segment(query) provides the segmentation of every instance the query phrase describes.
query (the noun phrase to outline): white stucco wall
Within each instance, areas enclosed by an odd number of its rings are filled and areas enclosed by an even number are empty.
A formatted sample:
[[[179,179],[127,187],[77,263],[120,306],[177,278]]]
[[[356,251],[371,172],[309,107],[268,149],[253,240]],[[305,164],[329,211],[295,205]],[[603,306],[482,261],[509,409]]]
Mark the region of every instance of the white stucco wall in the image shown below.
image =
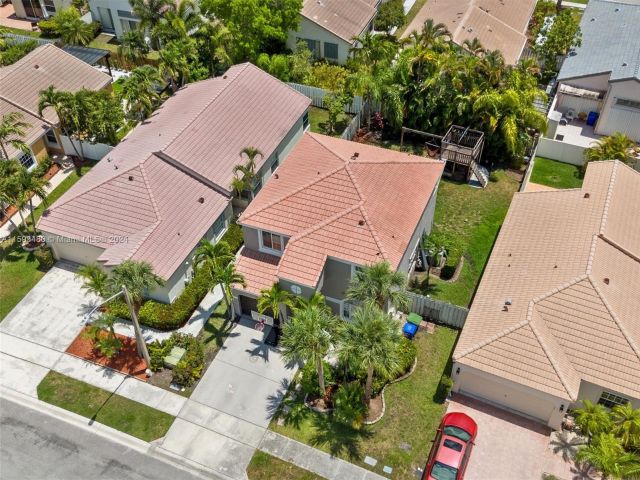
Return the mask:
[[[47,245],[50,246],[56,259],[61,260],[65,260],[84,265],[87,264],[97,262],[97,258],[104,252],[103,248],[88,243],[78,242],[68,238],[51,234],[46,232],[42,232],[46,239]]]
[[[14,8],[15,14],[17,18],[27,18],[26,12],[23,4],[22,0],[12,0],[12,4]],[[71,5],[71,0],[53,0],[53,3],[56,9],[56,12]],[[34,5],[39,3],[43,13],[44,18],[50,17],[44,7],[44,3],[40,0],[33,0]]]
[[[631,397],[609,388],[605,388],[589,382],[583,381],[582,380],[578,396],[578,401],[571,405],[572,408],[577,408],[581,406],[580,400],[589,400],[594,403],[597,403],[601,396],[603,391],[618,395],[629,399],[634,408],[635,409],[640,408],[640,399]]]
[[[564,80],[563,78],[560,82],[577,88],[606,92],[609,88],[608,81],[609,83],[610,72],[605,74],[587,76],[585,77],[568,79]]]
[[[110,11],[113,24],[113,30],[109,33],[114,33],[119,39],[125,32],[122,25],[121,19],[128,20],[135,20],[125,16],[121,16],[118,12],[119,10],[125,12],[132,12],[132,10],[128,0],[89,0],[89,6],[94,20],[98,21],[103,25],[103,29],[108,32],[110,32],[102,18],[101,13],[104,11],[99,8],[100,7]]]
[[[640,81],[636,80],[628,80],[626,81],[614,82],[610,84],[610,88],[605,98],[603,107],[601,111],[600,116],[595,128],[595,133],[603,135],[610,135],[616,132],[620,132],[625,134],[636,141],[640,141],[640,109],[624,106],[616,105],[616,98],[640,102]]]
[[[300,21],[300,25],[298,31],[290,31],[288,37],[286,45],[290,50],[296,50],[298,39],[305,39],[321,41],[319,56],[321,58],[325,58],[324,53],[324,43],[327,42],[333,43],[338,45],[338,58],[334,59],[328,58],[329,61],[336,62],[342,64],[346,63],[349,56],[349,50],[352,46],[351,43],[344,40],[313,22],[301,16]]]

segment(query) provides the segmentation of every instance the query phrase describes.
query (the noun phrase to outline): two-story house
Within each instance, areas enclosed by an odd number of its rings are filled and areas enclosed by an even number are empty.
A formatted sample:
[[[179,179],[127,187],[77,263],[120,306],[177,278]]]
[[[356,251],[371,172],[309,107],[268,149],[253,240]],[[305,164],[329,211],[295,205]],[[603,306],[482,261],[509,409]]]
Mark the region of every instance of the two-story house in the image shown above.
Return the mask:
[[[245,277],[246,287],[234,290],[235,311],[256,318],[259,293],[277,283],[292,294],[308,298],[315,291],[322,292],[334,313],[348,319],[351,313],[351,305],[345,298],[346,290],[357,267],[387,261],[393,269],[409,274],[414,267],[423,236],[431,231],[438,184],[444,169],[444,162],[317,134],[306,133],[239,219],[244,231],[245,245],[237,257],[237,270]]]

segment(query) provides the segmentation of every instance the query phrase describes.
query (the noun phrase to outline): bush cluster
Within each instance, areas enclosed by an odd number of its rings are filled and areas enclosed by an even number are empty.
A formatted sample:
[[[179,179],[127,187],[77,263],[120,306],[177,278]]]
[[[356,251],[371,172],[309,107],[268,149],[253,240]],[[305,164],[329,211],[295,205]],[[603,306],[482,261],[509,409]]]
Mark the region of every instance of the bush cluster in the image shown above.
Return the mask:
[[[7,66],[14,63],[36,48],[38,45],[36,41],[30,40],[23,43],[15,43],[11,42],[7,39],[4,46],[0,48],[0,66]]]
[[[311,396],[317,396],[324,395],[324,392],[320,392],[318,381],[317,369],[315,364],[308,362],[302,369],[300,384],[304,393]],[[325,377],[325,385],[328,386],[335,383],[334,377],[333,368],[328,362],[323,361]]]
[[[164,359],[171,351],[173,347],[185,348],[185,354],[173,370],[173,381],[179,384],[187,387],[193,385],[202,375],[204,369],[205,359],[204,349],[201,343],[192,335],[176,332],[174,332],[169,339],[162,341],[156,341],[149,345],[149,351],[151,363],[150,368],[154,371],[160,371],[164,366]]]
[[[240,249],[243,244],[244,240],[243,234],[242,227],[234,221],[230,223],[227,230],[223,236],[220,241],[225,241],[229,246],[232,253],[236,253]]]
[[[38,165],[34,170],[34,175],[39,178],[43,177],[49,170],[52,167],[53,163],[52,159],[48,155],[38,161]]]
[[[41,247],[36,250],[33,253],[39,263],[40,269],[44,270],[48,270],[52,268],[55,263],[55,259],[51,248],[47,247]]]

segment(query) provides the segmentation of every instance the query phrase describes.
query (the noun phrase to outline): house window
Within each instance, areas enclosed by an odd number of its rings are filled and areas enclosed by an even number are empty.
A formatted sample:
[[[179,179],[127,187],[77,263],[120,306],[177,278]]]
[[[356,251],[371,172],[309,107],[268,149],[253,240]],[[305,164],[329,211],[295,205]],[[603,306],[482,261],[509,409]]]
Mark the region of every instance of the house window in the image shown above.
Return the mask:
[[[213,238],[217,238],[224,229],[226,225],[226,221],[224,213],[218,217],[214,223],[211,228],[212,232]]]
[[[309,115],[308,111],[304,113],[303,118],[303,129],[305,129],[306,130],[309,126]]]
[[[58,144],[57,139],[53,130],[49,129],[46,133],[46,139],[48,144],[57,146]]]
[[[136,21],[124,19],[120,19],[122,29],[124,33],[138,29],[137,28],[138,22]]]
[[[31,152],[30,151],[28,152],[22,152],[17,158],[21,165],[26,168],[29,169],[34,166],[36,162]]]
[[[329,59],[336,60],[338,59],[338,44],[328,42],[324,42],[324,56]]]
[[[314,57],[316,58],[320,57],[320,41],[316,40],[308,39],[298,39],[305,42],[308,49],[312,52]]]
[[[616,98],[616,105],[619,106],[636,109],[640,109],[640,101],[636,101],[624,99]]]
[[[44,8],[48,15],[54,15],[56,12],[56,8],[54,4],[53,0],[43,0]]]
[[[261,231],[261,243],[263,248],[278,252],[282,252],[284,249],[284,242],[282,236],[265,231]]]
[[[625,405],[630,402],[629,399],[609,392],[603,391],[598,402],[598,404],[602,405],[610,409],[617,405]]]

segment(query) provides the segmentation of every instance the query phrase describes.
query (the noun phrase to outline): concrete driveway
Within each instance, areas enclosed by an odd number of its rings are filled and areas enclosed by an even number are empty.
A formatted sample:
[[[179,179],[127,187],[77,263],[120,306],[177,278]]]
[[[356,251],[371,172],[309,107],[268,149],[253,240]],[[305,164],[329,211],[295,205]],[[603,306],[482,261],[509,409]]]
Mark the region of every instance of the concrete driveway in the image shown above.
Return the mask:
[[[543,473],[552,474],[563,480],[591,480],[597,478],[592,472],[584,472],[569,461],[565,462],[560,453],[554,454],[551,443],[552,430],[541,424],[471,398],[456,394],[447,408],[447,412],[463,412],[472,417],[478,425],[478,434],[465,476],[465,480],[514,480],[540,480]]]

